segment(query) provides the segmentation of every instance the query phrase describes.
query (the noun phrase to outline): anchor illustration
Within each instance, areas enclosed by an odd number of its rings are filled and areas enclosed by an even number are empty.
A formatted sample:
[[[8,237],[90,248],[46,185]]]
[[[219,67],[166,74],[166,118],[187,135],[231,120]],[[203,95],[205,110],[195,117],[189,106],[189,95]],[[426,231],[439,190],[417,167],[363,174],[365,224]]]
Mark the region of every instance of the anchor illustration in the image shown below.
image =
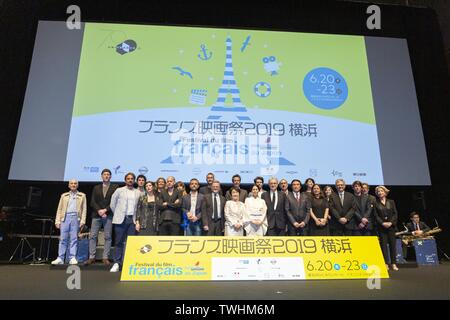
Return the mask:
[[[212,55],[212,53],[210,50],[209,55],[208,57],[206,46],[203,44],[199,47],[201,47],[201,51],[203,51],[199,54],[198,55],[199,59],[206,61],[207,60],[211,59]]]

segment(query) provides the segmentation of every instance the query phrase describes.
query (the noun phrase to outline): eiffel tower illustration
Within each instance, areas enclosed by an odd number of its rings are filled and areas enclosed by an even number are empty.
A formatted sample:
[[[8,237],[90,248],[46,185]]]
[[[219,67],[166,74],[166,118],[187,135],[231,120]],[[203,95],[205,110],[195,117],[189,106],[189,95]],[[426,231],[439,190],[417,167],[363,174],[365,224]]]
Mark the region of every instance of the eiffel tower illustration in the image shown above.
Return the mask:
[[[216,114],[208,116],[208,120],[217,120],[226,114],[233,113],[237,113],[236,116],[240,121],[247,121],[251,120],[249,116],[242,114],[247,112],[246,106],[241,102],[240,95],[240,91],[235,80],[232,61],[232,41],[230,35],[226,39],[226,57],[224,75],[221,86],[218,91],[218,95],[215,104],[211,107],[211,111]],[[296,164],[283,157],[272,156],[272,146],[270,136],[265,143],[268,153],[269,166],[275,165],[292,166]],[[174,157],[170,156],[159,162],[162,164],[184,164],[189,160],[189,156],[184,156],[184,148],[182,145],[180,155],[182,156]],[[227,99],[231,94],[231,106],[226,106]],[[174,143],[174,147],[177,147],[180,143],[180,139]]]
[[[243,113],[247,112],[247,108],[242,102],[240,98],[240,91],[237,85],[234,75],[232,59],[232,41],[230,35],[226,39],[226,55],[224,75],[221,86],[218,90],[218,95],[215,104],[211,108],[211,112],[226,112]],[[240,120],[251,120],[248,116],[240,114],[235,116]],[[220,119],[223,115],[211,115],[207,118],[211,120]],[[226,106],[227,98],[231,96],[231,106]]]

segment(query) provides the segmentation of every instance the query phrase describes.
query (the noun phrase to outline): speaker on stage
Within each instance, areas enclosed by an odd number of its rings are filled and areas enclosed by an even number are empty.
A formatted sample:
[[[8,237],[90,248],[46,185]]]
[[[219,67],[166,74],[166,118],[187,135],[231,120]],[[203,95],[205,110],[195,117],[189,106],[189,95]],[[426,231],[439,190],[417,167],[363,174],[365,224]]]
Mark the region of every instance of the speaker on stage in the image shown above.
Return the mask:
[[[30,186],[28,189],[27,199],[26,206],[27,208],[34,209],[40,208],[41,204],[42,194],[42,189],[36,187]]]

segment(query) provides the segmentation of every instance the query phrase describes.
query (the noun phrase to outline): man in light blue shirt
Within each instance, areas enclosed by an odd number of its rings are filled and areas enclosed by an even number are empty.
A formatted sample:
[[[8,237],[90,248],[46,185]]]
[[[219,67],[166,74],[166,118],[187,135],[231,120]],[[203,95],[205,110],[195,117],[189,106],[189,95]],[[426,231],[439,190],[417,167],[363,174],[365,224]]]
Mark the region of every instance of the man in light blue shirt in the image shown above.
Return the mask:
[[[115,235],[115,247],[114,264],[110,271],[112,272],[116,272],[120,271],[124,255],[124,250],[128,235],[136,235],[136,214],[138,201],[141,194],[139,190],[134,188],[135,176],[133,173],[127,173],[125,177],[126,186],[116,189],[112,196],[110,207],[114,214],[113,216],[113,220]]]
[[[58,253],[58,258],[51,263],[54,265],[59,265],[64,263],[67,250],[69,247],[69,264],[77,264],[78,262],[76,258],[77,250],[79,228],[85,225],[87,207],[85,194],[77,190],[78,186],[77,180],[71,180],[69,183],[70,192],[63,193],[60,198],[55,221],[55,225],[57,229],[60,229],[60,239]]]

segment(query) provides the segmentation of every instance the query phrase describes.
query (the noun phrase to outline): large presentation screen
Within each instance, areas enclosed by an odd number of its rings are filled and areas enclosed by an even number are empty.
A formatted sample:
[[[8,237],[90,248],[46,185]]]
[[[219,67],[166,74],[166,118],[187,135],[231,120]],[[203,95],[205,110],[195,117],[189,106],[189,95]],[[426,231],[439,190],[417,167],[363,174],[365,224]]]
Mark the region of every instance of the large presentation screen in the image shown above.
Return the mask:
[[[24,105],[9,176],[11,180],[61,181],[75,178],[81,181],[97,181],[103,167],[113,170],[113,180],[121,181],[125,172],[143,173],[150,179],[172,175],[183,182],[195,177],[203,181],[206,173],[213,172],[221,182],[230,182],[233,174],[240,174],[244,183],[251,183],[255,176],[304,179],[310,177],[323,184],[333,183],[338,177],[348,181],[359,180],[374,184],[407,185],[430,185],[430,180],[423,136],[406,39],[270,31],[100,23],[83,23],[81,30],[68,30],[64,22],[41,21],[38,28]]]

